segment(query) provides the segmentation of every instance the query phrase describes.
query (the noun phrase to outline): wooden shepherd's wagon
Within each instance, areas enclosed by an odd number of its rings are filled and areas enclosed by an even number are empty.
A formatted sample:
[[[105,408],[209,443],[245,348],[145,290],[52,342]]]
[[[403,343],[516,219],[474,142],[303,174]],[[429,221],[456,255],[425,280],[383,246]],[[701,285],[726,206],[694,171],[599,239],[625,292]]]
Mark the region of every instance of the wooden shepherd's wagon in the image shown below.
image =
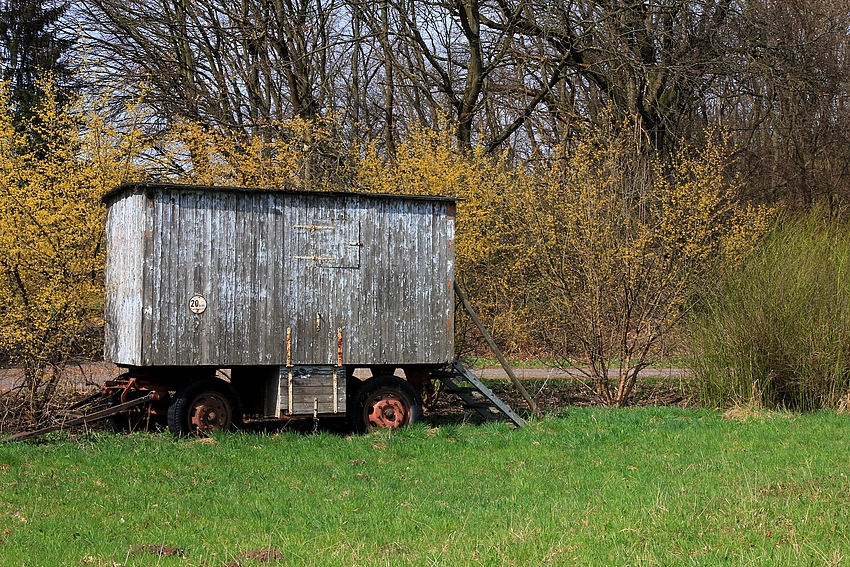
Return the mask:
[[[107,207],[106,252],[105,358],[126,371],[93,397],[102,406],[77,421],[110,417],[116,427],[133,428],[164,423],[178,436],[197,435],[238,425],[246,417],[290,419],[346,416],[357,431],[400,426],[417,421],[422,415],[422,393],[434,392],[434,383],[457,394],[484,416],[506,415],[520,426],[524,422],[454,359],[454,250],[455,198],[445,197],[335,193],[136,183],[121,185],[103,197]]]

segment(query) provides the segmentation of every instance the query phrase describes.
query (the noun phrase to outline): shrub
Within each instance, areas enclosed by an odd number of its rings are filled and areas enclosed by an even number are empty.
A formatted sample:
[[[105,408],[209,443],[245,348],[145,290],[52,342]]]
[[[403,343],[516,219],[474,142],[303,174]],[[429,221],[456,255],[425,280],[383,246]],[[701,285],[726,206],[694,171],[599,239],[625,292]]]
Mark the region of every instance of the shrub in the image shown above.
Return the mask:
[[[816,210],[802,216],[782,218],[767,239],[738,266],[721,266],[722,277],[718,286],[703,293],[701,307],[691,322],[689,335],[693,358],[692,364],[700,397],[705,405],[724,407],[739,404],[806,411],[837,406],[850,385],[850,232],[848,224]]]
[[[642,152],[633,135],[600,131],[577,140],[570,154],[543,174],[522,202],[519,237],[525,240],[530,275],[538,283],[544,308],[539,311],[551,334],[553,351],[583,372],[602,402],[619,406],[627,404],[640,372],[661,355],[666,341],[688,311],[693,290],[705,285],[718,258],[736,258],[750,249],[768,227],[771,209],[740,206],[733,200],[734,182],[725,175],[727,156],[722,145],[710,142],[699,151],[686,148],[664,164]],[[578,351],[570,352],[570,340],[578,342]]]
[[[105,211],[100,202],[102,194],[120,182],[138,174],[133,167],[133,155],[103,142],[109,137],[116,143],[121,137],[105,128],[103,120],[94,112],[83,112],[78,101],[62,106],[51,83],[42,84],[45,95],[32,110],[33,115],[17,124],[7,84],[0,87],[0,221],[4,229],[0,232],[0,351],[24,370],[23,388],[28,406],[26,414],[34,422],[43,421],[67,362],[74,356],[92,356],[101,346],[99,332],[102,322],[103,282],[103,230]]]

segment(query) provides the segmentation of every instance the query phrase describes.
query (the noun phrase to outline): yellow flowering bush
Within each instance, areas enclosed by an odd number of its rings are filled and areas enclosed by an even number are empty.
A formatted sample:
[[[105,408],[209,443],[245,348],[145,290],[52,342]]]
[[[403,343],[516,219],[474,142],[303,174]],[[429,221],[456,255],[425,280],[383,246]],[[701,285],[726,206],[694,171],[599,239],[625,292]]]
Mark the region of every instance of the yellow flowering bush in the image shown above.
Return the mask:
[[[400,140],[392,157],[371,145],[346,147],[334,117],[308,121],[293,118],[237,139],[193,123],[180,123],[152,136],[141,125],[151,122],[139,103],[128,105],[120,121],[106,119],[97,99],[80,100],[62,108],[50,93],[38,108],[32,121],[15,130],[7,91],[0,88],[0,208],[5,230],[0,233],[0,351],[24,366],[34,416],[71,356],[96,352],[101,321],[104,211],[99,198],[121,182],[147,179],[213,185],[445,195],[458,195],[456,255],[458,279],[510,355],[544,355],[580,367],[603,402],[625,405],[643,368],[657,355],[665,339],[686,312],[693,288],[703,283],[717,259],[742,257],[769,227],[771,209],[736,204],[726,169],[727,156],[721,144],[709,143],[701,151],[683,150],[664,165],[641,153],[630,134],[592,133],[553,151],[554,158],[534,167],[475,150],[458,150],[450,128],[413,130]]]
[[[139,174],[125,148],[116,142],[118,134],[105,127],[105,122],[93,114],[80,114],[74,104],[64,107],[59,104],[54,90],[46,83],[43,97],[31,118],[17,129],[13,124],[8,88],[0,88],[0,215],[4,229],[0,232],[0,351],[14,363],[24,367],[24,386],[28,391],[31,417],[38,419],[43,403],[50,398],[66,363],[74,355],[89,355],[100,349],[99,332],[102,320],[104,250],[103,245],[104,209],[99,201],[105,191]]]
[[[266,125],[262,131],[252,135],[236,136],[219,132],[198,123],[186,122],[177,123],[158,135],[155,144],[157,150],[145,164],[145,169],[160,180],[203,185],[233,186],[313,190],[338,190],[348,169],[348,151],[337,137],[335,117],[330,116],[309,120],[295,118]]]
[[[566,364],[580,369],[603,402],[622,406],[628,402],[640,372],[660,354],[666,338],[688,310],[693,290],[704,283],[717,259],[741,256],[767,231],[774,211],[764,207],[741,206],[732,199],[733,186],[725,172],[727,155],[719,144],[709,142],[700,152],[685,148],[666,165],[644,155],[631,136],[594,133],[576,142],[566,157],[540,176],[537,184],[528,187],[516,223],[527,222],[517,233],[526,241],[528,277],[536,280],[541,291],[541,324],[548,328],[550,349]]]

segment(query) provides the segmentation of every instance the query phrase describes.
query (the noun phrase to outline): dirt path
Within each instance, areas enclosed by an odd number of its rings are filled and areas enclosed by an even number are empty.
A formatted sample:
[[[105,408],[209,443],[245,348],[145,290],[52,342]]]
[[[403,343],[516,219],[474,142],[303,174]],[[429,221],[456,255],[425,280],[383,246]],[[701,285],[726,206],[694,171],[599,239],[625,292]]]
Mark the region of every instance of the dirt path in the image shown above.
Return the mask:
[[[564,370],[556,368],[513,368],[514,374],[521,380],[571,379],[587,377],[577,370]],[[687,369],[677,368],[649,368],[641,371],[640,378],[667,378],[674,379],[685,378],[689,375]],[[471,369],[476,376],[488,379],[508,379],[507,373],[501,368],[487,368],[483,369]],[[609,377],[616,377],[618,373],[614,370],[610,370]]]
[[[69,365],[66,369],[65,375],[68,386],[77,391],[85,391],[121,374],[121,370],[113,364],[106,362],[88,362],[77,365]],[[575,370],[566,371],[554,368],[513,368],[515,375],[521,380],[558,380],[582,378],[584,377],[579,371]],[[649,368],[641,372],[641,378],[681,379],[688,377],[688,370],[679,368]],[[0,391],[8,390],[20,385],[23,378],[23,372],[22,368],[0,368]],[[501,368],[475,368],[471,370],[478,378],[493,379],[508,379],[506,372]],[[616,375],[612,370],[612,377]]]
[[[81,364],[67,365],[64,375],[64,380],[69,387],[77,391],[87,391],[93,386],[102,385],[105,381],[115,377],[121,373],[118,367],[108,362],[86,362]],[[11,389],[20,385],[23,379],[23,369],[16,367],[0,368],[0,392]]]

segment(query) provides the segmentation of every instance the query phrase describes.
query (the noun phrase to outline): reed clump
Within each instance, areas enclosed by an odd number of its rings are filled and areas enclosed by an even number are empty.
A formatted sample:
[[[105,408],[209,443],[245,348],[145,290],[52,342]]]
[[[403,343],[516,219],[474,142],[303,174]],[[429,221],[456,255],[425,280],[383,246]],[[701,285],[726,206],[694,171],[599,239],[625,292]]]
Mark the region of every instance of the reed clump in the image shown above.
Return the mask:
[[[690,342],[695,383],[702,404],[715,407],[728,407],[736,405],[809,411],[825,408],[837,409],[850,389],[850,223],[820,210],[814,210],[803,215],[780,218],[771,234],[739,265],[721,267],[722,275],[717,286],[704,292],[690,325]]]

